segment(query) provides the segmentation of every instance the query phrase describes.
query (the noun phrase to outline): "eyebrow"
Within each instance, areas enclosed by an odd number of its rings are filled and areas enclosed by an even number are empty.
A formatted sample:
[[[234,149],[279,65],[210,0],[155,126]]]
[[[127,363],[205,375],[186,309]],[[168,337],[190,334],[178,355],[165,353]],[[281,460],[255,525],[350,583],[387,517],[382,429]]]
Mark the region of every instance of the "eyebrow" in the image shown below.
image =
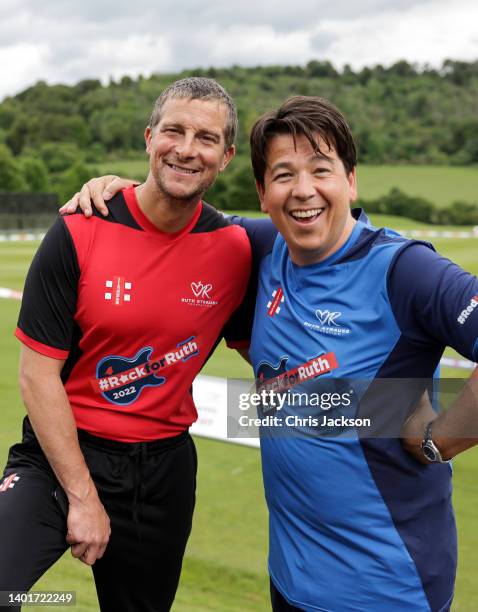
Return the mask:
[[[169,123],[165,123],[159,127],[162,130],[169,128],[178,128],[183,129],[183,127],[180,123],[176,123],[173,122]]]
[[[331,162],[329,163],[334,164],[335,160],[331,157],[319,151],[318,151],[310,158],[316,160],[321,160]]]
[[[201,129],[195,134],[200,137],[206,135],[212,137],[216,143],[220,143],[221,135],[218,133],[213,131]],[[173,123],[166,123],[161,126],[161,130],[169,128],[175,128],[180,130],[184,130],[184,126],[180,123],[176,123],[172,122]]]
[[[326,161],[334,165],[334,159],[324,154],[320,153],[317,153],[310,156],[309,160],[310,162],[319,161]],[[282,169],[290,169],[293,164],[292,162],[282,161],[270,167],[270,171],[273,172]]]

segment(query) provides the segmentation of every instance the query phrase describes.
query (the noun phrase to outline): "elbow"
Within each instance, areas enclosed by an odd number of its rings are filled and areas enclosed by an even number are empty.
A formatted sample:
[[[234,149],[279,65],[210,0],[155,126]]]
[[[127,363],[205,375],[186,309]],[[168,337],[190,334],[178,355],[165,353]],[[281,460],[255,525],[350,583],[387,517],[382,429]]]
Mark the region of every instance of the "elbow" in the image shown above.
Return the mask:
[[[22,398],[25,398],[34,383],[34,379],[33,374],[29,369],[24,367],[20,367],[18,377],[18,382],[20,391]]]
[[[53,393],[57,386],[62,385],[60,375],[62,366],[64,362],[53,359],[37,353],[25,347],[21,353],[18,380],[21,395],[25,404],[30,401],[33,397]]]
[[[38,384],[39,380],[39,374],[37,370],[30,364],[30,365],[23,363],[20,366],[18,376],[18,382],[21,396],[24,401],[33,393],[35,388]]]

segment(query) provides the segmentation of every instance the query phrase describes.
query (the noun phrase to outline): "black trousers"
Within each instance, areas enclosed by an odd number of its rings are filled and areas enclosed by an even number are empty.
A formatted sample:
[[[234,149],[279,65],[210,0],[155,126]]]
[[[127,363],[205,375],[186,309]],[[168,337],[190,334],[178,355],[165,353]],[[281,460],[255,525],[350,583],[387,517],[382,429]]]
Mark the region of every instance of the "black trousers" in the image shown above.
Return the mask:
[[[287,601],[277,589],[271,579],[270,582],[270,592],[271,600],[272,612],[301,612],[301,609],[293,606],[287,602]]]
[[[197,458],[193,441],[187,432],[174,437],[150,442],[129,444],[106,440],[79,430],[80,445],[101,500],[110,518],[111,534],[105,554],[92,566],[101,612],[165,612],[170,609],[177,589],[185,547],[190,533],[195,500]],[[23,441],[10,449],[8,461],[0,487],[0,522],[2,529],[0,548],[0,590],[29,590],[67,549],[66,532],[67,501],[35,437],[30,424],[25,420]]]

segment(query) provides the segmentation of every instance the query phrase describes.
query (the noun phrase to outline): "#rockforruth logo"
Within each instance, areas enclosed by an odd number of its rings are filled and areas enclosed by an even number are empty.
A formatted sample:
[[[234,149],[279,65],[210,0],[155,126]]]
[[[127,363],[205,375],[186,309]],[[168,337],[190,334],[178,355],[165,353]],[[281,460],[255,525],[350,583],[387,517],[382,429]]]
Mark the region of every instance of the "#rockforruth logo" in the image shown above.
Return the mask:
[[[100,360],[96,368],[96,377],[91,382],[93,389],[111,403],[118,405],[125,406],[135,402],[146,387],[157,387],[163,385],[167,379],[163,374],[167,373],[168,369],[174,366],[178,366],[199,354],[199,347],[193,335],[170,350],[157,357],[152,358],[153,348],[149,346],[141,348],[132,358],[118,355],[110,355]]]
[[[335,353],[329,352],[320,355],[291,369],[287,370],[287,363],[290,357],[284,357],[280,359],[280,363],[276,366],[264,361],[259,364],[258,372],[257,385],[258,391],[266,390],[277,393],[286,391],[296,386],[328,373],[338,368],[338,362]]]

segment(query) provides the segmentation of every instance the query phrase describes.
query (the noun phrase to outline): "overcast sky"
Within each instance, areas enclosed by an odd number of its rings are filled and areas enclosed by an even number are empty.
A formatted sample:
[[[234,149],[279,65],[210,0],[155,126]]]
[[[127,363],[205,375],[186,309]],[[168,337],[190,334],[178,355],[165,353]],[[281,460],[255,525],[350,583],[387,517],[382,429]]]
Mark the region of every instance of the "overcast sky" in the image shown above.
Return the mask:
[[[101,78],[144,75],[195,67],[296,63],[303,64],[312,59],[328,59],[338,68],[348,63],[355,68],[379,63],[389,65],[399,59],[439,66],[444,58],[478,60],[478,0],[241,0],[65,0],[0,0],[0,98],[18,92],[41,79],[51,83],[74,83],[84,78]]]

